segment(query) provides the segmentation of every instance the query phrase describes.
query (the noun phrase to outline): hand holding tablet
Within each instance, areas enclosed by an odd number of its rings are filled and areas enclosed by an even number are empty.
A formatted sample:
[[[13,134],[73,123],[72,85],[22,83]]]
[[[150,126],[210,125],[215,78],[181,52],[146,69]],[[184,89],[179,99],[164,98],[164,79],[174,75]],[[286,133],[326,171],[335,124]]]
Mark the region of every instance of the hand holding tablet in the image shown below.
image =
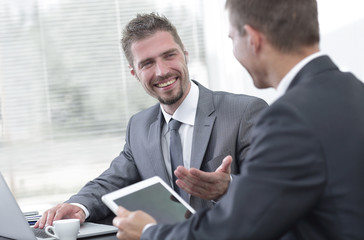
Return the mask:
[[[116,215],[117,213],[118,206],[122,206],[130,211],[142,210],[154,217],[158,223],[174,223],[182,221],[188,218],[196,211],[189,205],[167,184],[159,177],[155,176],[113,192],[102,196],[102,200]]]

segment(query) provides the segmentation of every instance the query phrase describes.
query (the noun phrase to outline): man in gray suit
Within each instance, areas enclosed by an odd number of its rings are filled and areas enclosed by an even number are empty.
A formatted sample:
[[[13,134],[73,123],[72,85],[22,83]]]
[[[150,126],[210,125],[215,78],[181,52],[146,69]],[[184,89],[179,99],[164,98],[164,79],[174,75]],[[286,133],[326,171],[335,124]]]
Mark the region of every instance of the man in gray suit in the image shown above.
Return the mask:
[[[331,59],[319,51],[319,31],[316,0],[227,0],[226,6],[229,12],[230,28],[229,36],[232,40],[235,58],[249,71],[257,88],[275,87],[281,96],[261,115],[254,129],[251,147],[241,170],[241,174],[233,180],[226,195],[212,208],[199,211],[188,220],[176,225],[146,225],[155,223],[154,219],[142,212],[130,212],[121,207],[113,223],[120,229],[117,235],[119,239],[167,239],[190,240],[216,239],[221,240],[243,239],[260,240],[267,239],[302,240],[333,239],[364,239],[364,88],[364,84],[350,73],[341,72]]]
[[[179,131],[182,147],[183,164],[187,169],[194,168],[206,172],[205,179],[195,185],[200,190],[190,197],[186,194],[187,200],[196,209],[212,206],[214,200],[218,200],[227,190],[230,180],[230,174],[237,174],[244,160],[250,144],[250,131],[257,118],[258,113],[268,105],[263,100],[253,97],[222,92],[214,92],[207,89],[197,82],[190,80],[187,65],[188,52],[184,48],[175,28],[167,19],[156,14],[145,14],[136,16],[124,29],[122,43],[124,52],[129,63],[130,72],[141,84],[147,93],[158,99],[160,103],[155,105],[132,116],[128,124],[124,149],[118,157],[113,160],[109,168],[98,177],[81,189],[79,193],[71,197],[66,203],[60,204],[46,211],[35,226],[42,228],[46,225],[51,225],[54,220],[65,218],[78,218],[82,221],[98,221],[114,214],[100,201],[102,195],[156,175],[160,177],[166,182],[174,186],[173,171],[169,151],[170,146],[168,124],[172,118],[182,122]]]

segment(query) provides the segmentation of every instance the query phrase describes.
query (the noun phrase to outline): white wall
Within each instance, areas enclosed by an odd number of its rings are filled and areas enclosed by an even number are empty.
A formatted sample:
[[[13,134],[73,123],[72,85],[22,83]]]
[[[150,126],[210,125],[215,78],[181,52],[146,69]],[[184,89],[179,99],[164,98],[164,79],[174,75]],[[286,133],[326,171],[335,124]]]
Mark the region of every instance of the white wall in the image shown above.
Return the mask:
[[[361,0],[318,0],[319,20],[320,24],[321,42],[321,50],[331,56],[335,63],[344,71],[350,71],[363,81],[364,77],[364,16],[363,12],[364,8],[364,2]],[[209,88],[216,90],[221,90],[239,93],[243,93],[260,97],[264,99],[269,103],[273,100],[275,91],[273,89],[259,90],[255,88],[249,75],[238,63],[233,56],[231,42],[228,38],[228,24],[226,11],[224,9],[225,0],[215,0],[211,1],[206,1],[205,11],[206,23],[205,29],[207,38],[206,43],[207,53],[210,58],[209,67],[210,78],[211,82]]]
[[[344,1],[340,0],[319,0],[319,17],[321,32],[321,48],[323,52],[328,53],[339,66],[342,71],[349,71],[355,74],[360,79],[364,82],[364,16],[363,12],[364,8],[364,2],[361,0],[348,0]]]

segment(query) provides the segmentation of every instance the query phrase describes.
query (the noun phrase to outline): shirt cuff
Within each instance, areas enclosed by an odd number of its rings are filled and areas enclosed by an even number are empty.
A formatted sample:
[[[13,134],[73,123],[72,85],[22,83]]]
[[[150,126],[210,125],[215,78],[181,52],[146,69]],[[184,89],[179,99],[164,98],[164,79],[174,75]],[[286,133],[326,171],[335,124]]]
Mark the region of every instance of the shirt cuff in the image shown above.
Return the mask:
[[[69,204],[74,205],[79,207],[84,211],[85,215],[85,219],[87,219],[88,218],[90,214],[86,207],[84,205],[77,203],[71,203]]]
[[[153,223],[150,223],[150,224],[145,225],[142,231],[142,234],[149,228],[157,224]]]

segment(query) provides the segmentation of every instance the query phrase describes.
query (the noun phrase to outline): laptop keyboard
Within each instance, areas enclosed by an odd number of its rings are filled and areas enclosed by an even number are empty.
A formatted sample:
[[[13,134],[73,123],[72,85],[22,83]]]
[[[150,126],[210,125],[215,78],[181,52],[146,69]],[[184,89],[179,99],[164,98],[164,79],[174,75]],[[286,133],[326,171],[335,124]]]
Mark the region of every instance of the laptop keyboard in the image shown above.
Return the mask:
[[[45,228],[42,229],[38,228],[34,228],[32,227],[33,232],[37,238],[48,238],[52,237],[50,236],[45,232]]]

